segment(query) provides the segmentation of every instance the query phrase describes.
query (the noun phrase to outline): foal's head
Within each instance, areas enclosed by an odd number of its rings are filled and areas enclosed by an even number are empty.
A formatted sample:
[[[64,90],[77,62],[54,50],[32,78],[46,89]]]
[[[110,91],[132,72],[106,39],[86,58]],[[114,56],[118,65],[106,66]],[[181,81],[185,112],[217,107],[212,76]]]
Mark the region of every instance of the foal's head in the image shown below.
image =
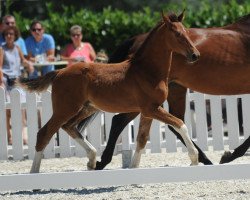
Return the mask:
[[[162,12],[162,18],[167,30],[168,37],[167,38],[167,44],[170,49],[174,52],[184,55],[188,60],[190,62],[194,62],[198,60],[200,56],[200,54],[198,50],[197,50],[187,34],[187,31],[182,23],[182,21],[184,18],[184,11],[178,16],[174,15],[176,14],[171,14],[167,16],[165,16]]]

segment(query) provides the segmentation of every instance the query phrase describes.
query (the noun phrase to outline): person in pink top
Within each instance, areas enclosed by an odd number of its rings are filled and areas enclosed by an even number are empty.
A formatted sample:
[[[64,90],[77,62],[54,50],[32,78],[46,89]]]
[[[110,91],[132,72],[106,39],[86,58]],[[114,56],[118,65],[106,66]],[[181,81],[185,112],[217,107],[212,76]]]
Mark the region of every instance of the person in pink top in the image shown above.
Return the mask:
[[[70,28],[70,34],[72,42],[72,43],[66,45],[65,49],[63,51],[61,56],[62,60],[66,60],[70,62],[69,63],[68,66],[69,66],[76,62],[94,62],[94,61],[96,58],[96,54],[94,49],[90,43],[81,41],[83,37],[82,33],[82,29],[79,25],[75,25]]]

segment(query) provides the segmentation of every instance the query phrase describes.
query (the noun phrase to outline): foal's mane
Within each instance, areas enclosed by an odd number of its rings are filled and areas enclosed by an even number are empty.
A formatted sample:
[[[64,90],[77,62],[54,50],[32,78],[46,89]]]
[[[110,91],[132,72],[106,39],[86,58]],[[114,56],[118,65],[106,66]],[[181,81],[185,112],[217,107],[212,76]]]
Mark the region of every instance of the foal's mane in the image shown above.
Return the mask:
[[[164,24],[164,21],[162,20],[160,21],[159,21],[155,27],[151,29],[151,30],[148,35],[144,41],[138,49],[133,55],[130,59],[130,62],[133,63],[140,57],[148,43],[148,42],[151,38],[152,36],[156,31],[160,27]],[[168,16],[171,22],[179,22],[177,15],[173,13],[169,13],[171,14],[168,14]]]

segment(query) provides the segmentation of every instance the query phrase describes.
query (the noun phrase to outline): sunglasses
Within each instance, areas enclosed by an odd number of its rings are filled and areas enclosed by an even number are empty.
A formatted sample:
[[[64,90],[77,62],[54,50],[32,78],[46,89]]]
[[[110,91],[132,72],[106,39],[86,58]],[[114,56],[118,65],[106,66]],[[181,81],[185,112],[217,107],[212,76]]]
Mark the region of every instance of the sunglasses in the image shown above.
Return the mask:
[[[14,22],[5,22],[6,25],[14,25],[16,23]]]
[[[39,32],[43,29],[41,28],[34,28],[33,27],[32,32]]]
[[[9,33],[5,33],[4,36],[9,36],[7,35],[14,36],[14,33],[12,32],[7,32]]]
[[[71,37],[80,37],[82,35],[80,34],[71,34]]]

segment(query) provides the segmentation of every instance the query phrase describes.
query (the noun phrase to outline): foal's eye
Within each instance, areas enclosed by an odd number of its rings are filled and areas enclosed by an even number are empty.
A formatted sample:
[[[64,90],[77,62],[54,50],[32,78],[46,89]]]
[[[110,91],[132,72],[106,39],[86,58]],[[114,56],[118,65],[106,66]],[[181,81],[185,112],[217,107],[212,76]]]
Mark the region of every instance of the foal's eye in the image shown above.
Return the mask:
[[[180,32],[176,32],[177,37],[180,37],[182,34]]]

